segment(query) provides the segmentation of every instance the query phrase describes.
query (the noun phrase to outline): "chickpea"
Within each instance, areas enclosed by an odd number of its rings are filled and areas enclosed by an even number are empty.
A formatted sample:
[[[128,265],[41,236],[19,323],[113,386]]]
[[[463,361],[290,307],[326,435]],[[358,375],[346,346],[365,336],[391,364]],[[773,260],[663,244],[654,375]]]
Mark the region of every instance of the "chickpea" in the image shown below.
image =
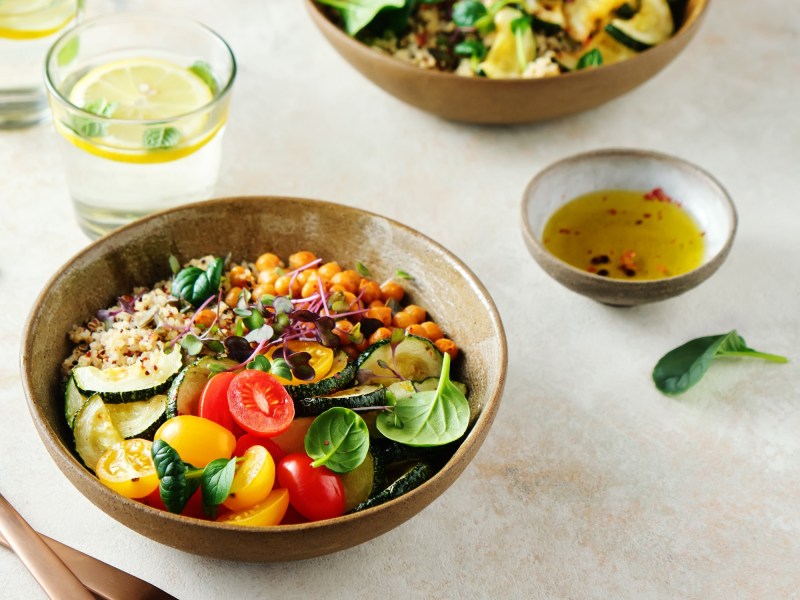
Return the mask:
[[[349,338],[350,333],[354,327],[353,323],[346,319],[342,319],[337,321],[335,327],[333,331],[340,339],[342,345],[346,346],[352,343]]]
[[[389,281],[380,286],[384,302],[393,299],[399,303],[405,295],[405,290],[401,285],[393,281]]]
[[[288,275],[283,275],[276,280],[274,285],[277,294],[283,296],[288,296],[297,297],[301,294],[302,286],[296,279],[292,282],[292,276]]]
[[[345,288],[346,291],[353,293],[357,292],[362,277],[356,272],[352,270],[346,270],[335,274],[331,279],[331,283],[335,285],[340,285]]]
[[[420,324],[426,320],[427,315],[426,310],[421,307],[413,304],[409,304],[402,310],[410,315],[414,323]]]
[[[202,328],[207,329],[211,327],[214,322],[216,318],[216,311],[209,309],[205,309],[198,312],[195,317],[194,323]]]
[[[231,284],[243,288],[251,288],[255,280],[251,270],[243,266],[235,266],[228,272],[228,278]]]
[[[457,356],[459,351],[457,345],[453,341],[446,338],[442,338],[434,342],[435,346],[442,352],[450,355],[451,359],[455,359]]]
[[[413,335],[421,337],[428,338],[427,333],[424,327],[420,324],[412,324],[405,329],[405,333],[409,335]]]
[[[224,300],[227,305],[231,307],[236,307],[239,298],[242,292],[242,288],[237,286],[233,286],[227,293]]]
[[[381,292],[380,287],[376,281],[364,278],[359,283],[358,292],[362,300],[366,305],[373,301],[381,299]]]
[[[384,302],[380,300],[374,300],[368,304],[367,307],[370,308],[382,308],[386,306]]]
[[[255,287],[252,294],[253,300],[260,302],[263,296],[268,295],[276,295],[276,292],[274,284],[260,284]]]
[[[441,328],[435,323],[431,321],[425,321],[420,325],[425,331],[424,337],[426,337],[432,341],[436,341],[443,338],[444,334]]]
[[[319,292],[318,284],[316,280],[308,281],[302,286],[300,294],[302,298],[307,298]]]
[[[280,271],[276,268],[277,269],[270,269],[261,271],[258,276],[257,280],[259,284],[273,284],[281,275]]]
[[[390,338],[392,334],[392,330],[386,327],[380,327],[374,332],[369,336],[368,340],[369,346],[383,339]]]
[[[364,314],[368,318],[376,319],[380,321],[384,327],[389,327],[392,323],[392,318],[391,309],[388,307],[382,306],[384,307],[376,307],[368,308]]]
[[[410,325],[417,324],[410,314],[404,310],[398,312],[394,315],[392,320],[392,324],[396,327],[404,329],[408,328]]]
[[[293,254],[289,258],[289,265],[291,269],[296,269],[308,264],[318,259],[312,252],[303,250]]]
[[[281,259],[275,254],[269,252],[260,255],[255,262],[256,269],[259,271],[264,271],[273,270],[277,267],[283,266]]]
[[[318,270],[321,276],[326,279],[330,279],[336,274],[342,271],[341,267],[338,263],[334,262],[329,262],[320,266]]]

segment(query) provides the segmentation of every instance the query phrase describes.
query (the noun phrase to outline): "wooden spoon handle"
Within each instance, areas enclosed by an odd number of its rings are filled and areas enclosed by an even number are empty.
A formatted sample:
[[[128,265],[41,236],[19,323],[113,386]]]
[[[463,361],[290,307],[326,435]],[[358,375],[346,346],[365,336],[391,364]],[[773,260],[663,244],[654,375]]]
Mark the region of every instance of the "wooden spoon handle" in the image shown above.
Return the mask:
[[[8,542],[51,599],[56,600],[94,600],[94,596],[86,588],[2,495],[0,495],[0,530]]]

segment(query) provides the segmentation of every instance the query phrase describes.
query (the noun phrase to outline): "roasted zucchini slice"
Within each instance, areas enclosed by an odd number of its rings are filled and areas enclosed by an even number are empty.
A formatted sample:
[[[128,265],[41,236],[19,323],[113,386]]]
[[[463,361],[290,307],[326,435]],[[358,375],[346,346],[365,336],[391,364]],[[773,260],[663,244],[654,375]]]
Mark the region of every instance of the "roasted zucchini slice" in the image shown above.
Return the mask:
[[[379,341],[368,348],[359,356],[356,377],[360,385],[374,384],[388,386],[395,382],[405,379],[412,381],[421,381],[430,377],[438,377],[441,373],[443,360],[442,354],[430,340],[409,334],[396,346],[393,353],[390,338]]]
[[[293,399],[300,399],[331,394],[340,390],[347,388],[353,381],[356,371],[356,363],[350,360],[345,352],[339,350],[334,357],[332,365],[326,377],[313,383],[294,385],[285,385],[287,391]]]
[[[142,438],[151,440],[160,425],[166,420],[167,396],[162,394],[146,400],[134,402],[107,404],[106,408],[113,423],[118,432],[125,438]]]
[[[228,358],[220,358],[209,356],[200,358],[191,364],[183,368],[173,381],[167,394],[167,419],[175,416],[184,414],[191,415],[197,415],[200,396],[212,373],[211,366],[216,365],[226,369],[237,365],[236,361]]]
[[[342,407],[351,409],[372,407],[385,405],[386,399],[386,388],[374,384],[345,389],[331,394],[320,396],[300,399],[295,401],[296,414],[299,416],[318,415],[333,407]]]
[[[641,0],[640,9],[629,19],[615,18],[604,28],[612,37],[622,44],[638,52],[646,50],[667,40],[674,33],[674,23],[671,10],[667,0]]]
[[[65,391],[65,409],[64,407],[66,421],[71,429],[73,426],[75,417],[87,399],[87,397],[81,393],[74,381],[74,378],[71,374],[67,381]]]
[[[75,417],[74,424],[75,447],[76,451],[87,467],[93,471],[103,453],[118,442],[122,442],[124,438],[116,428],[107,409],[106,405],[99,394],[94,394],[85,402]]]

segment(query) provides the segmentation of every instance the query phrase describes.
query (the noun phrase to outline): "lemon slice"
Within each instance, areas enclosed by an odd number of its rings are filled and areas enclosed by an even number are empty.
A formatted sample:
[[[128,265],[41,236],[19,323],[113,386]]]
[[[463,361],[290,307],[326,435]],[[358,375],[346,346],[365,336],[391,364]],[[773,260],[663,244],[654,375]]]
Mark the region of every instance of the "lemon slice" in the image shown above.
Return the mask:
[[[209,141],[224,124],[224,114],[216,124],[209,125],[209,114],[204,111],[197,114],[192,114],[211,103],[214,96],[207,83],[191,70],[165,60],[141,57],[113,61],[94,68],[84,75],[69,92],[69,101],[80,108],[99,104],[114,107],[107,115],[114,119],[95,137],[79,136],[65,126],[58,128],[66,138],[81,149],[102,157],[118,161],[142,163],[167,162],[191,154]],[[165,121],[164,126],[176,132],[177,143],[167,148],[148,149],[143,142],[147,131],[158,127],[151,124],[143,125],[139,121]]]
[[[25,40],[46,37],[59,31],[76,18],[78,10],[78,0],[1,0],[0,5],[0,38],[19,40]]]

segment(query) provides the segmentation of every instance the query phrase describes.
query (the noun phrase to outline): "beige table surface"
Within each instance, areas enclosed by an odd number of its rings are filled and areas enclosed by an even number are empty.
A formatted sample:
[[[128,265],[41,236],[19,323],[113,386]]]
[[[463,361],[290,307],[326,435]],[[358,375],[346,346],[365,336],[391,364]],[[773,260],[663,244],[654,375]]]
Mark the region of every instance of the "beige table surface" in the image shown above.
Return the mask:
[[[800,128],[800,3],[775,0],[716,0],[697,38],[669,68],[639,89],[595,111],[543,125],[487,128],[445,122],[399,103],[363,79],[329,48],[308,18],[300,0],[150,1],[115,4],[187,14],[212,25],[231,42],[240,64],[217,195],[282,194],[326,199],[379,212],[432,236],[463,259],[490,289],[505,322],[510,353],[506,392],[497,421],[479,455],[454,486],[416,518],[372,542],[332,556],[292,564],[252,565],[199,558],[149,541],[112,520],[83,497],[54,466],[32,426],[18,375],[19,344],[28,307],[52,272],[88,243],[73,220],[51,126],[0,134],[0,491],[42,532],[144,578],[183,599],[242,598],[800,598]],[[726,185],[739,209],[740,231],[727,264],[703,286],[669,302],[628,310],[600,306],[555,284],[534,263],[523,246],[519,220],[520,194],[530,178],[550,162],[575,152],[610,146],[647,148],[679,155],[708,169]],[[664,352],[694,337],[724,332],[736,327],[755,348],[789,355],[788,366],[742,361],[716,365],[703,383],[678,400],[659,395],[649,379],[652,366]],[[0,598],[44,598],[43,592],[12,553],[0,548]],[[114,9],[114,4],[88,0],[90,13]]]

